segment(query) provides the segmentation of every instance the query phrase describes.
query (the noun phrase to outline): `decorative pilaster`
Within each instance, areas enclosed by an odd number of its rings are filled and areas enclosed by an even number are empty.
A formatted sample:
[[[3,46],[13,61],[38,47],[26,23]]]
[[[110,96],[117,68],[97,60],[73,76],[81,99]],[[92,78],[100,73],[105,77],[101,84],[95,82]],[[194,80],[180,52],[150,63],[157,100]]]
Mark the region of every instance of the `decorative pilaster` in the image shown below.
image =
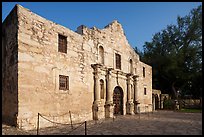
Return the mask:
[[[138,106],[140,103],[139,104],[138,93],[138,84],[139,76],[135,75],[133,77],[134,93],[134,113],[137,114],[135,113],[140,113],[140,111],[138,107]]]
[[[127,74],[126,77],[127,75],[127,96],[126,109],[127,109],[126,112],[128,114],[134,114],[133,111],[133,107],[134,105],[131,99],[131,82],[130,84],[131,77],[130,79],[131,74]]]
[[[93,112],[93,119],[95,120],[99,120],[97,119],[103,118],[103,107],[101,106],[100,93],[100,84],[99,79],[100,81],[99,77],[100,69],[101,65],[99,64],[93,64],[91,65],[94,70],[93,75],[94,73],[94,100],[92,108]]]
[[[105,118],[108,118],[113,117],[113,113],[114,109],[112,98],[112,93],[111,88],[112,90],[111,85],[111,72],[112,68],[108,68],[110,69],[107,69],[106,78],[107,89],[106,90],[106,95],[105,110]]]

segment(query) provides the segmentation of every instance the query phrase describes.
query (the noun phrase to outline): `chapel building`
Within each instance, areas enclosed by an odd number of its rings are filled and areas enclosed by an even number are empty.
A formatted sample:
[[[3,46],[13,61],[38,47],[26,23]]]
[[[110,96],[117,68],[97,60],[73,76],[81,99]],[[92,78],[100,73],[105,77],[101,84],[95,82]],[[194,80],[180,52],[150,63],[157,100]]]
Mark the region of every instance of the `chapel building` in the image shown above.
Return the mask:
[[[137,115],[137,113],[148,112],[152,112],[152,67],[140,61],[139,56],[129,44],[121,24],[115,20],[102,29],[94,28],[89,28],[83,25],[79,26],[75,32],[63,26],[46,19],[19,5],[16,5],[4,21],[2,25],[2,117],[2,121],[23,129],[36,129],[38,113],[53,121],[61,123],[70,123],[70,114],[73,123],[88,120],[95,120],[112,117],[115,115]],[[40,127],[52,126],[52,123],[40,118]]]

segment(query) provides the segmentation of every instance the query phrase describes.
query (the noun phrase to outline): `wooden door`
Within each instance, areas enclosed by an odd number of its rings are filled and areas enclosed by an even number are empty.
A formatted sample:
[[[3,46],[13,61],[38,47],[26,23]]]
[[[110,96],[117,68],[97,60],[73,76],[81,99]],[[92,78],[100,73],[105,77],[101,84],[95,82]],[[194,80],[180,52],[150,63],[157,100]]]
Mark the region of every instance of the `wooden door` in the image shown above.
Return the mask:
[[[114,109],[114,114],[118,114],[122,115],[123,113],[123,98],[122,89],[118,87],[117,86],[114,90],[113,99],[113,103],[115,104]]]

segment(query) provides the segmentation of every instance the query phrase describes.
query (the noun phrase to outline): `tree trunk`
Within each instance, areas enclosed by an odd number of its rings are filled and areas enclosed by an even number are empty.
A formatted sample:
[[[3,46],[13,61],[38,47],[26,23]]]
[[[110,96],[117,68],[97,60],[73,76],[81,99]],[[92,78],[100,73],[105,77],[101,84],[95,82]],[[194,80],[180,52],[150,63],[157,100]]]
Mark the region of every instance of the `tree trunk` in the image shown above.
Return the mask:
[[[178,98],[178,94],[174,86],[176,82],[173,82],[171,86],[172,86],[172,88],[174,95],[174,110],[179,110],[179,103]]]
[[[178,95],[176,90],[174,86],[176,82],[173,82],[172,85],[171,85],[174,96],[174,99],[178,99]]]

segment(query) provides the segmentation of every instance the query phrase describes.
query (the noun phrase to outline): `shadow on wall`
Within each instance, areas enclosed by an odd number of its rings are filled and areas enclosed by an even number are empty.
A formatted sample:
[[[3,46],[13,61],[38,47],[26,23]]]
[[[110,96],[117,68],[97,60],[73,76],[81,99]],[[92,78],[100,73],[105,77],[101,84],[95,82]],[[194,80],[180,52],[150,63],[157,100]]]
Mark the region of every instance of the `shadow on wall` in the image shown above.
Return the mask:
[[[17,126],[18,106],[18,54],[17,35],[17,7],[15,6],[14,8],[7,17],[2,24],[2,123],[14,126]]]

